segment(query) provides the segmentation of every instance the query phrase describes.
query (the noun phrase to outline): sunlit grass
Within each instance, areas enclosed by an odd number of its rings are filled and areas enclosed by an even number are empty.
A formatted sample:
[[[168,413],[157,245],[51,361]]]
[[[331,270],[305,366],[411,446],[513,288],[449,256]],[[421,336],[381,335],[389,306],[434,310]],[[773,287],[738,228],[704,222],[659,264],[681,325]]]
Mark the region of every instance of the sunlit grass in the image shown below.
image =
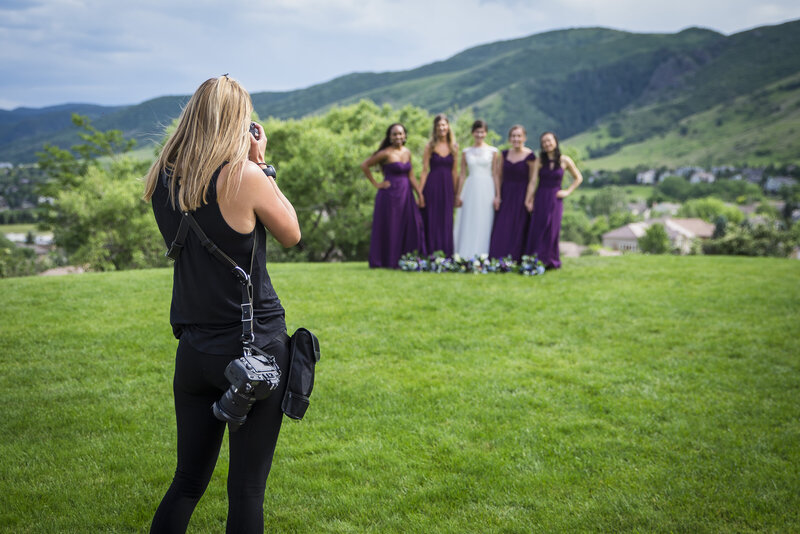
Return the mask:
[[[323,350],[312,404],[304,422],[285,422],[268,487],[266,505],[267,531],[309,533],[332,532],[793,532],[800,528],[800,261],[759,258],[628,256],[566,260],[564,269],[541,276],[428,274],[366,269],[364,264],[280,264],[269,267],[292,328],[307,326],[319,336]],[[175,343],[168,322],[171,274],[167,269],[118,273],[0,280],[0,432],[0,530],[7,532],[144,532],[174,469],[175,436],[171,384]],[[226,453],[222,454],[215,476],[190,525],[190,532],[224,532]]]

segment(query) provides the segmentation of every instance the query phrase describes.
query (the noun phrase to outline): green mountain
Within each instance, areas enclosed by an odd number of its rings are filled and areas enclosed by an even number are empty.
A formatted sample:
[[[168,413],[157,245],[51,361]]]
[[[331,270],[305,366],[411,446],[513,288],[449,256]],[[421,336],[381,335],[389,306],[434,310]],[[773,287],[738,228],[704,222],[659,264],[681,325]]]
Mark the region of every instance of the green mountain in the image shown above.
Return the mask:
[[[800,142],[791,134],[797,121],[796,105],[800,55],[800,20],[726,36],[709,30],[693,28],[674,34],[641,34],[598,28],[559,30],[471,48],[448,59],[407,71],[351,74],[301,90],[253,94],[254,107],[261,117],[295,118],[365,98],[394,105],[413,104],[434,112],[470,109],[502,134],[514,123],[524,124],[533,138],[543,130],[553,130],[570,145],[582,151],[585,163],[595,168],[665,163],[714,163],[762,160],[800,161]],[[146,144],[157,140],[188,97],[162,97],[134,106],[101,110],[93,120],[99,129],[118,128]],[[19,116],[16,110],[0,113],[0,160],[18,161],[33,160],[35,151],[44,141],[68,145],[69,128],[42,128],[40,115]]]

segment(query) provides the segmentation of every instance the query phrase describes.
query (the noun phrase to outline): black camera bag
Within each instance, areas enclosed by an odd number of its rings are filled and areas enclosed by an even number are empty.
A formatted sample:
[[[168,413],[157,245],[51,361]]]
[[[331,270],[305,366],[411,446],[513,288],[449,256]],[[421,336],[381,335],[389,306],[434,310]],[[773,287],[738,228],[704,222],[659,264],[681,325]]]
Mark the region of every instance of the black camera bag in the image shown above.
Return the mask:
[[[293,419],[302,419],[309,405],[311,392],[313,388],[315,367],[320,358],[320,352],[318,339],[313,333],[304,328],[298,328],[290,338],[290,361],[287,388],[282,403],[282,409],[285,415]]]

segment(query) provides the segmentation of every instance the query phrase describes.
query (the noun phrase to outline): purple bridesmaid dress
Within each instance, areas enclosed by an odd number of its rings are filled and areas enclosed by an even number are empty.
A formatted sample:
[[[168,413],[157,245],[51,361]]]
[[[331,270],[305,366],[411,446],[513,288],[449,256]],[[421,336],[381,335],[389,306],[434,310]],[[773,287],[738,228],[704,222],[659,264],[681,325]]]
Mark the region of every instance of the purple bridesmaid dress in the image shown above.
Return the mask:
[[[425,242],[428,254],[441,250],[448,256],[452,256],[454,247],[453,242],[453,226],[454,192],[452,171],[453,161],[453,154],[443,157],[433,150],[430,159],[430,171],[423,192],[426,208],[420,209],[425,232]]]
[[[504,150],[503,155],[503,164],[500,207],[495,216],[491,238],[489,254],[491,258],[503,258],[510,255],[514,260],[519,261],[523,253],[529,226],[530,215],[525,207],[524,202],[529,179],[529,168],[528,163],[537,159],[533,151],[523,160],[514,163],[507,161],[508,150]]]
[[[529,254],[535,254],[544,265],[549,268],[560,268],[561,264],[559,253],[559,238],[563,209],[563,201],[556,196],[562,186],[563,168],[556,168],[542,167],[539,172],[539,180],[534,199],[534,205],[525,250]]]
[[[408,174],[411,169],[411,162],[391,162],[382,166],[384,180],[390,182],[391,186],[385,189],[379,189],[376,195],[374,209],[369,258],[369,267],[398,268],[398,261],[403,254],[416,250],[423,254],[425,253],[423,229],[421,217],[413,196]]]

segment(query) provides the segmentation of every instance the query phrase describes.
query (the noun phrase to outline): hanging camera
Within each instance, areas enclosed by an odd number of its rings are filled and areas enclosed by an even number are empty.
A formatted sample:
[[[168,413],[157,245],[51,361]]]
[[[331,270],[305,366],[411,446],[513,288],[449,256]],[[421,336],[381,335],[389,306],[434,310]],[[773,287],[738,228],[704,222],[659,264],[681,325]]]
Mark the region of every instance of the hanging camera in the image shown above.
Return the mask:
[[[281,373],[274,356],[267,354],[255,347],[245,347],[243,356],[231,361],[227,367],[224,374],[231,384],[219,401],[215,402],[212,407],[215,418],[228,423],[229,431],[234,432],[245,423],[248,412],[256,401],[266,399],[278,386],[280,381]]]

